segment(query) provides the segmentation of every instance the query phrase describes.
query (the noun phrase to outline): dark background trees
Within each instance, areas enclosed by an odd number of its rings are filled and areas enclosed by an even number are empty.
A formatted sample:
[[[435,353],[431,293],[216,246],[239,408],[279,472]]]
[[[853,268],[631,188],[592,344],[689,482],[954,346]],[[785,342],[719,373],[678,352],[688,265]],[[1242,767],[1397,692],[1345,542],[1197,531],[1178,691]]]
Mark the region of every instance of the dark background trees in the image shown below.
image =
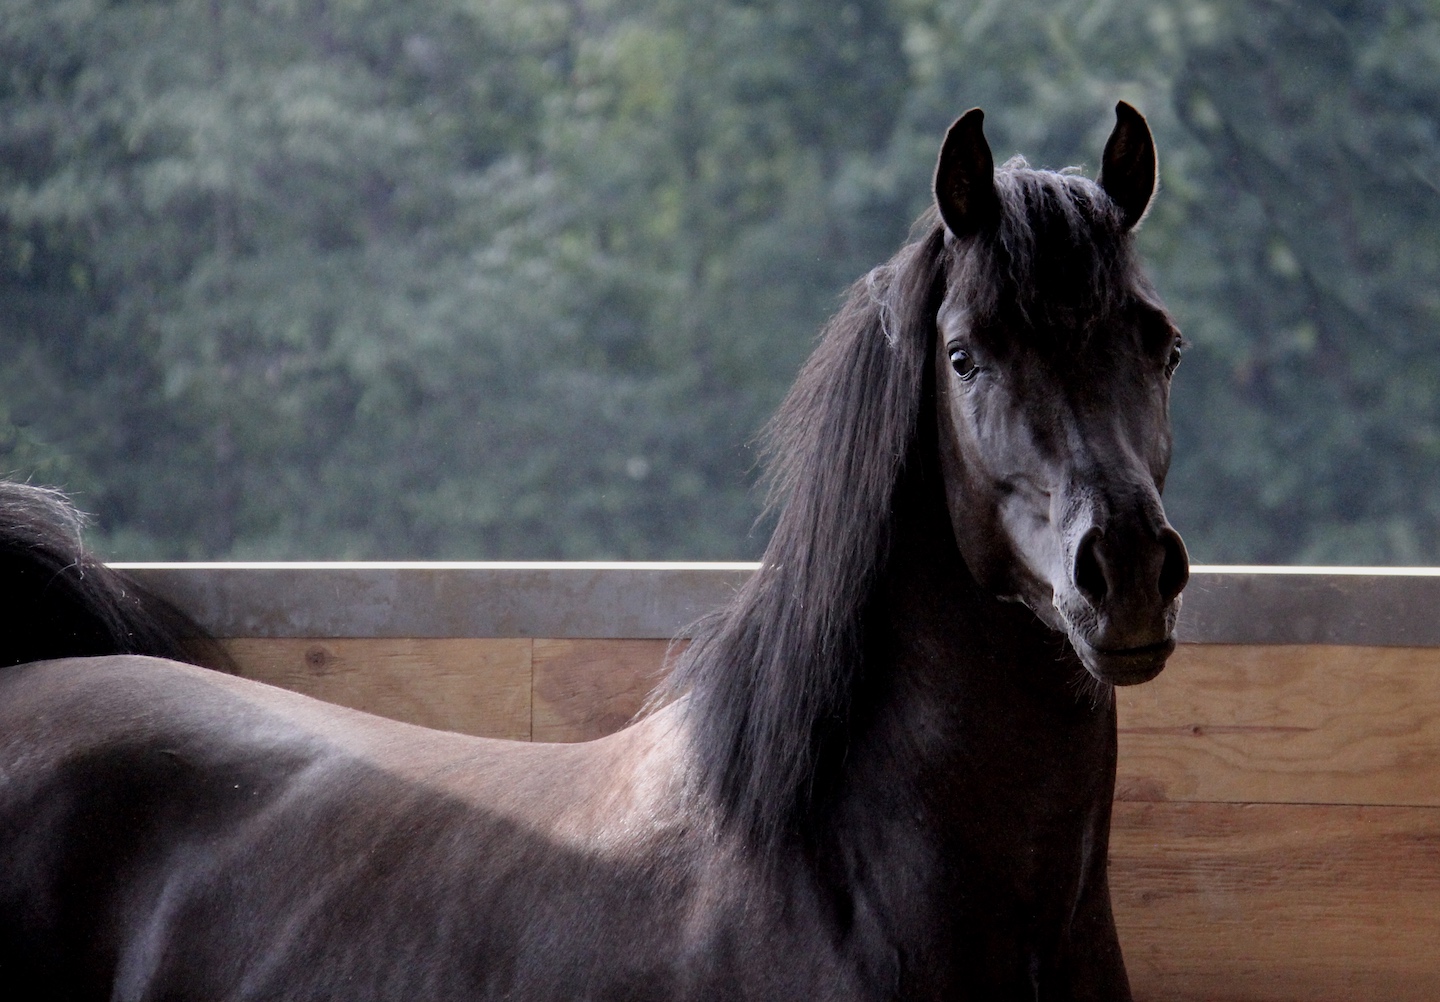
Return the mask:
[[[1419,563],[1440,561],[1440,11],[1437,3],[853,0],[486,0],[0,0],[0,470],[68,487],[98,519],[93,539],[112,557],[738,558],[759,552],[752,441],[845,285],[892,252],[928,198],[928,175],[943,128],[960,110],[982,104],[995,152],[1050,166],[1096,163],[1118,97],[1147,111],[1162,151],[1162,193],[1140,237],[1155,280],[1192,342],[1174,395],[1178,453],[1167,501],[1197,560]]]

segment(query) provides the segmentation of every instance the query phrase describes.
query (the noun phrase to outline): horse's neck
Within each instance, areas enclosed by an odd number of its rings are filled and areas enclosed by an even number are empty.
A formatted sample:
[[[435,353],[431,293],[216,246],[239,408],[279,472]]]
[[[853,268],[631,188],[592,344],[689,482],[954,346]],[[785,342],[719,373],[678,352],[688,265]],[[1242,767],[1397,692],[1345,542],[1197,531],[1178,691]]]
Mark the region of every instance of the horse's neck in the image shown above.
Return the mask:
[[[858,924],[869,914],[874,934],[893,943],[907,943],[942,967],[955,937],[980,934],[975,921],[1006,922],[1012,917],[958,914],[957,901],[1028,902],[1096,871],[1076,856],[1081,843],[1105,846],[1113,781],[1115,742],[1113,704],[1078,685],[1080,666],[1061,640],[1021,606],[998,602],[980,591],[957,552],[943,504],[927,495],[898,509],[892,555],[871,606],[864,689],[857,693],[855,727],[828,847]]]

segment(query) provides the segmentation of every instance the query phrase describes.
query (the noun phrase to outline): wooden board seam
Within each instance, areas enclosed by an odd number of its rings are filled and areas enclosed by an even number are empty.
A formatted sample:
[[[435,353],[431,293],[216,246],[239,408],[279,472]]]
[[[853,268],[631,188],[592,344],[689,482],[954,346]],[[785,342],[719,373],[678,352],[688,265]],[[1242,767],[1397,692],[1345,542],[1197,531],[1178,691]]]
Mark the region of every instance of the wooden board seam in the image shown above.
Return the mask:
[[[528,710],[529,714],[528,733],[530,742],[535,740],[535,730],[536,718],[535,711],[536,695],[535,672],[534,638],[528,638],[527,648],[528,656],[530,697]]]
[[[1320,801],[1282,800],[1240,800],[1167,798],[1159,799],[1145,799],[1126,797],[1118,792],[1115,801],[1134,804],[1195,805],[1207,805],[1220,804],[1240,807],[1249,806],[1288,807],[1379,807],[1403,809],[1440,810],[1440,806],[1434,803],[1378,802],[1355,800]]]

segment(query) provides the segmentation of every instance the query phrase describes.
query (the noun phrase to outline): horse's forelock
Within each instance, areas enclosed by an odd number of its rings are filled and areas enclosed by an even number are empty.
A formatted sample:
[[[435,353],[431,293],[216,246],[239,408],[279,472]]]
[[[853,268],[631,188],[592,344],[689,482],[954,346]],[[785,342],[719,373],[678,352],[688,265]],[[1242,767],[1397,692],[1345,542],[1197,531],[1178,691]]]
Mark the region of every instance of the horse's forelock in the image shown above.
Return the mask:
[[[1090,321],[1105,316],[1134,291],[1139,279],[1123,214],[1097,183],[1070,169],[1061,172],[1031,169],[1022,158],[1011,159],[995,173],[1001,208],[999,227],[968,242],[962,252],[955,255],[950,267],[950,283],[965,294],[970,311],[980,319],[1054,338],[1084,336]]]

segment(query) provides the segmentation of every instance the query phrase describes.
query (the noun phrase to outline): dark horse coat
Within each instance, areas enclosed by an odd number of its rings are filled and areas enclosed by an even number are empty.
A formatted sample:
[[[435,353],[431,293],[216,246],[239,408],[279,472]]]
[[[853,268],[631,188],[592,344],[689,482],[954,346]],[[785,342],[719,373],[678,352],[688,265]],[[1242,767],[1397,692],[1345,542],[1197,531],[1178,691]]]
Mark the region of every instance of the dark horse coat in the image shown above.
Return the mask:
[[[132,654],[22,664],[0,669],[0,981],[15,998],[145,1000],[296,999],[1109,999],[1130,998],[1108,897],[1106,855],[1116,749],[1112,685],[1144,681],[1164,667],[1188,565],[1158,500],[1169,458],[1168,386],[1180,339],[1132,260],[1131,235],[1154,189],[1155,155],[1143,118],[1122,104],[1098,182],[1009,163],[996,171],[975,110],[951,127],[936,174],[936,205],[898,256],[855,285],[773,425],[777,527],[761,568],[730,605],[702,627],[649,714],[619,733],[584,745],[515,744],[434,732],[349,711],[211,670]],[[55,498],[13,487],[0,496],[5,517],[7,601],[39,603],[6,631],[19,660],[108,651],[183,653],[125,584],[77,555]],[[94,599],[98,627],[84,601],[41,614],[64,588]]]

